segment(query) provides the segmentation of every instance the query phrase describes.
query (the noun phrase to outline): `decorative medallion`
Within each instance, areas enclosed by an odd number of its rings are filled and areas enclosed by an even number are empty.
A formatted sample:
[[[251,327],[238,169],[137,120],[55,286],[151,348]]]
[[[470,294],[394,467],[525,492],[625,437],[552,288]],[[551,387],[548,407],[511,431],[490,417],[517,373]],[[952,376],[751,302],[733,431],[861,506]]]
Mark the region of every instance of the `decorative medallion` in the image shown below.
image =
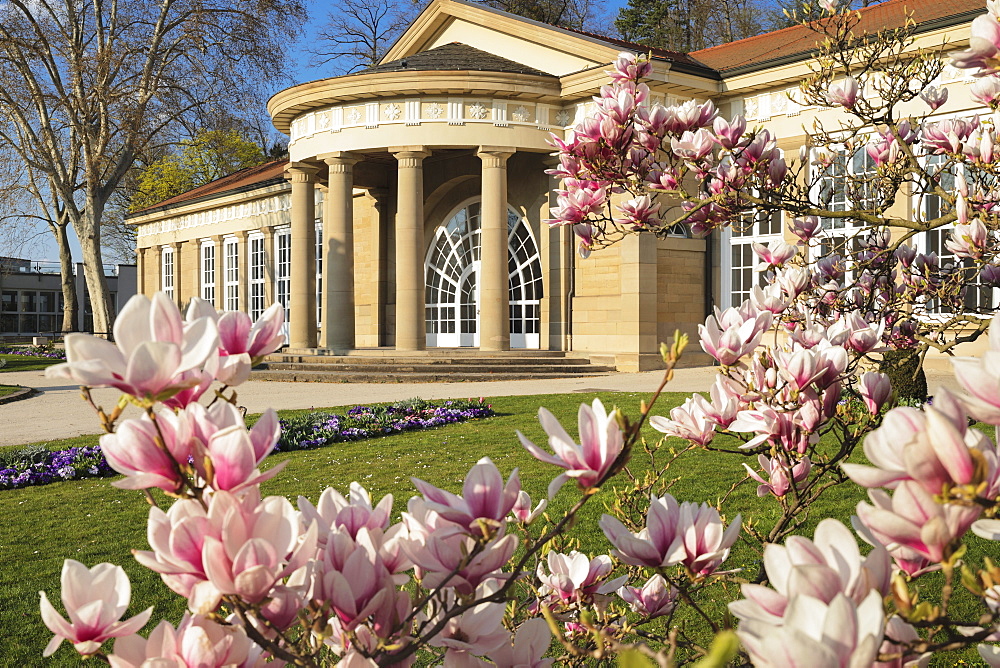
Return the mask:
[[[558,126],[563,127],[569,125],[570,118],[570,114],[568,110],[561,110],[556,113],[555,119]]]
[[[401,114],[401,111],[399,105],[394,103],[389,105],[385,108],[384,113],[385,117],[391,121],[397,121]]]
[[[316,115],[316,122],[317,128],[321,130],[328,130],[331,124],[330,119],[330,115],[329,111],[324,111]]]
[[[526,108],[522,105],[516,108],[512,114],[512,119],[516,122],[527,122],[529,118],[529,114]]]
[[[353,108],[347,116],[348,120],[351,124],[358,124],[361,120],[362,116],[358,108]]]
[[[483,104],[479,102],[474,102],[469,108],[468,112],[471,117],[475,119],[480,120],[485,119],[487,115],[487,109]]]
[[[436,103],[432,103],[428,106],[427,111],[428,117],[432,119],[440,119],[443,114],[443,108],[440,104]]]

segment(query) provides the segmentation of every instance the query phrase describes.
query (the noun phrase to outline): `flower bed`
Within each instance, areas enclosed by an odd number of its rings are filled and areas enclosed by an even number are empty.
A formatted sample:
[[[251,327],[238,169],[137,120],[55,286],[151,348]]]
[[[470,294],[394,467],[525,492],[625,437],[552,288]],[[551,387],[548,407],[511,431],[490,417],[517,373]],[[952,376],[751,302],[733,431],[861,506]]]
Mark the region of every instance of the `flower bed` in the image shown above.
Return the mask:
[[[417,399],[387,405],[357,406],[348,410],[345,416],[317,412],[281,421],[282,434],[274,452],[285,452],[315,448],[331,443],[364,439],[411,430],[426,429],[468,420],[489,417],[495,414],[491,407],[482,401],[456,400],[437,404]]]
[[[281,421],[282,435],[273,452],[285,452],[312,449],[331,443],[364,439],[411,430],[427,429],[453,423],[491,416],[495,414],[489,405],[479,401],[448,401],[436,403],[415,399],[388,405],[358,406],[350,409],[345,416],[315,412]],[[75,447],[64,450],[50,451],[41,446],[31,446],[0,455],[0,490],[47,484],[64,480],[114,476],[118,474],[108,464],[99,446]]]
[[[47,347],[37,346],[24,347],[12,346],[0,346],[0,355],[15,355],[29,357],[34,357],[57,360],[65,360],[66,356],[65,351],[61,349],[55,349]]]

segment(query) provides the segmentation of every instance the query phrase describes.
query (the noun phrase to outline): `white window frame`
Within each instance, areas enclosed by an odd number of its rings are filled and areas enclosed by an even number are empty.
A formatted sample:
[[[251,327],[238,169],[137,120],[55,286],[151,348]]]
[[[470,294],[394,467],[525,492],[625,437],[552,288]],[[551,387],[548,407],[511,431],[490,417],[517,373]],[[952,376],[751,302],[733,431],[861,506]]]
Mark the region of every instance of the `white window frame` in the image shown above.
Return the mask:
[[[240,264],[238,239],[234,237],[225,237],[223,241],[224,271],[224,310],[229,311],[240,311],[239,289],[240,285]]]
[[[201,298],[211,304],[215,304],[217,269],[215,241],[211,240],[202,240],[200,246],[200,266],[201,288]]]
[[[955,228],[953,223],[917,235],[915,245],[918,251],[923,254],[936,253],[941,267],[950,262],[960,262],[945,246],[945,242]],[[941,209],[940,197],[932,194],[926,195],[922,189],[915,189],[912,206],[920,220],[925,221],[939,216]],[[1000,292],[995,288],[990,288],[979,283],[970,285],[966,297],[966,305],[974,290],[978,301],[988,300],[988,304],[978,307],[996,310],[1000,304]],[[934,304],[924,304],[924,310],[918,315],[925,320],[945,320],[955,314],[950,310],[945,310],[942,306]],[[936,203],[937,212],[933,215],[928,215],[928,207],[932,201]],[[928,163],[940,157],[944,163],[944,156],[925,156],[925,170]],[[959,170],[963,168],[964,164],[958,164]]]
[[[266,295],[267,255],[266,238],[261,232],[249,233],[247,240],[248,274],[248,313],[255,322],[267,308]]]
[[[285,312],[285,326],[286,330],[290,321],[290,311],[291,297],[290,293],[291,283],[291,263],[292,243],[290,227],[275,228],[273,240],[274,246],[274,287],[275,301],[282,304]]]
[[[175,296],[175,264],[174,249],[169,246],[162,247],[160,272],[161,278],[161,289],[172,301]]]
[[[323,222],[317,221],[315,225],[316,253],[315,259],[316,273],[316,321],[318,326],[322,326],[323,278],[324,245],[323,240]]]

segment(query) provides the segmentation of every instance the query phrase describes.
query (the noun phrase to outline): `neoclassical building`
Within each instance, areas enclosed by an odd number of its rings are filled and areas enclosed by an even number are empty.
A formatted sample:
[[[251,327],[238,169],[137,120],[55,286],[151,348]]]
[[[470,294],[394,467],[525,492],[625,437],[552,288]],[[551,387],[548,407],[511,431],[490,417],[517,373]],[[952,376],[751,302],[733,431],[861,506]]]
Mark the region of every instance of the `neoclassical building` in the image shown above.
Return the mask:
[[[613,60],[621,50],[646,51],[637,45],[546,25],[460,0],[433,0],[377,66],[353,74],[299,84],[276,94],[267,104],[276,128],[290,136],[290,160],[241,171],[132,215],[138,234],[139,292],[167,291],[182,305],[194,295],[213,301],[221,309],[243,309],[255,316],[276,300],[286,306],[291,349],[325,348],[332,352],[385,347],[410,352],[432,347],[477,347],[485,352],[518,349],[566,350],[631,371],[657,366],[657,346],[677,328],[693,333],[711,307],[739,304],[757,280],[750,243],[785,238],[783,220],[764,219],[706,241],[679,235],[657,240],[633,237],[584,259],[577,257],[571,230],[545,225],[558,183],[544,173],[553,163],[548,136],[565,132],[586,116]],[[653,50],[652,99],[664,103],[712,99],[724,115],[744,114],[752,123],[770,127],[786,152],[798,152],[814,119],[835,122],[837,111],[797,104],[797,85],[807,73],[815,35],[800,26],[688,54]],[[985,10],[980,1],[892,0],[862,11],[867,29],[903,24],[908,10],[918,23],[922,43],[965,46],[972,18]],[[968,94],[966,73],[946,68],[941,82],[952,94],[939,115],[971,114],[977,107]],[[872,166],[850,155],[845,162],[853,174]],[[913,200],[914,211],[929,204]]]

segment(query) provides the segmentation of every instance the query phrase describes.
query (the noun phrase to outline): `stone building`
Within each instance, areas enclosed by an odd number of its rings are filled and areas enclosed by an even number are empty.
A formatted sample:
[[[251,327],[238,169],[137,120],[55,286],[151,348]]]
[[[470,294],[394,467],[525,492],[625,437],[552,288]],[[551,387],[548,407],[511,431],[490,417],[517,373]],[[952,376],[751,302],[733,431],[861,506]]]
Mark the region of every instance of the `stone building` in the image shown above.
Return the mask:
[[[553,27],[461,0],[433,0],[376,66],[353,74],[299,84],[276,94],[268,103],[276,128],[290,136],[290,160],[241,171],[132,215],[138,231],[139,292],[166,290],[182,304],[195,295],[213,301],[219,309],[242,309],[256,315],[277,299],[287,307],[290,347],[341,350],[387,347],[402,351],[471,346],[487,352],[516,348],[571,351],[630,371],[657,366],[657,346],[677,328],[693,333],[711,308],[741,303],[756,280],[750,243],[787,236],[782,220],[766,219],[706,240],[677,235],[662,239],[631,237],[584,260],[576,256],[571,230],[546,226],[556,182],[544,172],[552,163],[549,133],[563,133],[585,117],[618,52],[647,50],[615,39]],[[773,131],[785,151],[798,153],[814,118],[835,123],[838,111],[799,105],[797,85],[808,72],[815,34],[800,26],[688,54],[653,49],[652,99],[666,104],[712,99],[726,117],[739,113]],[[863,10],[863,25],[870,30],[901,24],[912,10],[923,44],[967,45],[971,19],[985,11],[980,1],[892,0]],[[946,68],[941,82],[952,94],[939,116],[972,114],[977,106],[967,93],[968,73]],[[872,166],[859,155],[845,156],[845,167],[856,174]],[[914,212],[931,204],[915,200],[905,204]]]

